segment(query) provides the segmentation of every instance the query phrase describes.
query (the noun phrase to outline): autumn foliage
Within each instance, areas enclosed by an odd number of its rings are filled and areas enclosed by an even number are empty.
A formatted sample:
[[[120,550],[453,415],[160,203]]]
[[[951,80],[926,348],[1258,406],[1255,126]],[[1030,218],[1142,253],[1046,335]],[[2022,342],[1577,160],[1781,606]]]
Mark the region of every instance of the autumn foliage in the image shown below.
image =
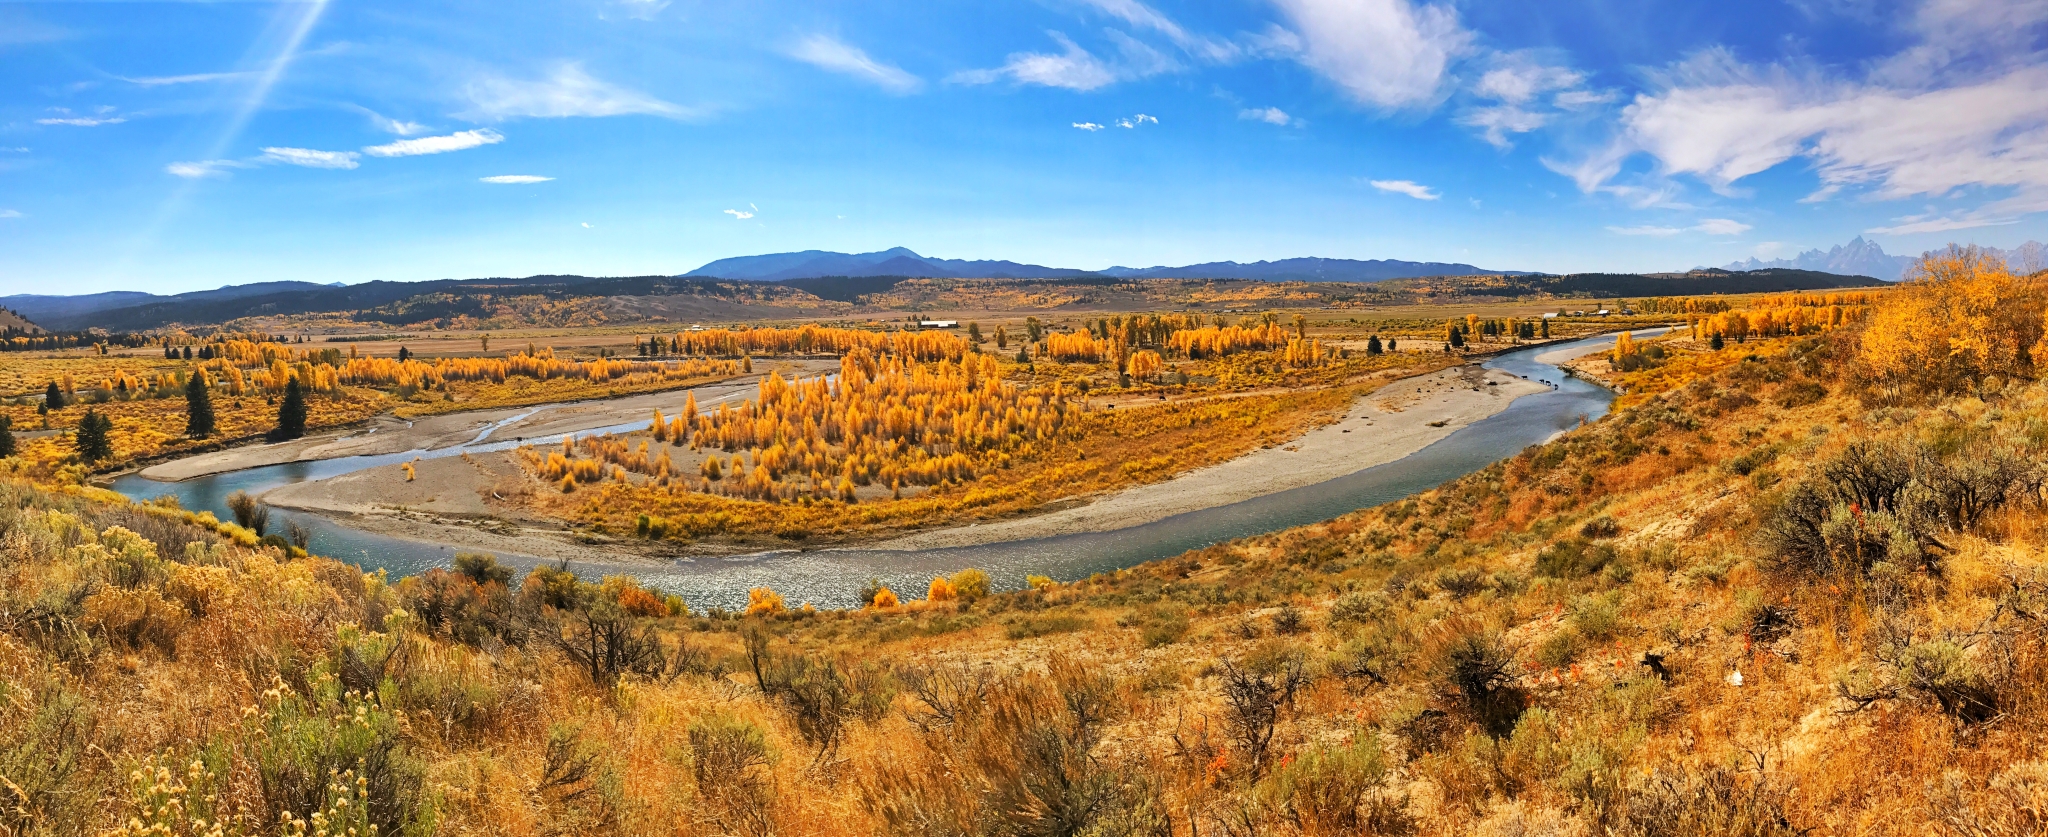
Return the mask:
[[[1991,375],[2019,378],[2039,377],[2041,358],[2048,358],[2048,339],[2044,339],[2043,318],[2048,305],[2048,274],[2018,275],[2004,262],[1975,247],[1952,247],[1929,255],[1912,268],[1904,285],[1880,299],[1861,338],[1859,356],[1881,385],[1894,389],[1946,390]]]
[[[715,455],[686,483],[663,446],[606,437],[564,442],[561,451],[521,450],[531,470],[549,481],[587,483],[625,471],[645,475],[664,485],[756,500],[852,499],[854,487],[876,484],[925,486],[970,479],[1035,443],[1059,437],[1079,410],[1059,388],[1030,392],[1002,379],[996,361],[980,354],[926,364],[894,355],[876,357],[857,347],[843,358],[838,377],[790,381],[774,373],[759,384],[757,397],[736,407],[722,402],[716,411],[699,412],[692,396],[682,414],[670,420],[657,413],[649,425],[653,441],[730,455],[722,466]]]

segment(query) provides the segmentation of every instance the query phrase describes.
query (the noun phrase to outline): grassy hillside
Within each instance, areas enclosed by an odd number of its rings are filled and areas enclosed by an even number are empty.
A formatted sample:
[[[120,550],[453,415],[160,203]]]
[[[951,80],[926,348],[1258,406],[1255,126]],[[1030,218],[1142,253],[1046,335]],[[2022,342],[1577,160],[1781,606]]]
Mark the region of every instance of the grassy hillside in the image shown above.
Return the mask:
[[[482,558],[399,581],[263,545],[241,528],[84,490],[0,481],[0,743],[0,834],[303,834],[724,834],[1119,835],[1272,834],[1993,835],[2041,833],[2048,790],[2048,568],[2043,568],[2048,386],[2038,380],[2047,275],[2021,279],[1961,253],[1881,300],[1863,324],[1822,335],[1682,346],[1611,365],[1634,403],[1550,443],[1410,500],[1105,576],[996,595],[970,570],[918,591],[868,591],[874,608],[817,613],[760,589],[746,613],[695,614],[622,578],[591,585],[546,568],[519,580]]]

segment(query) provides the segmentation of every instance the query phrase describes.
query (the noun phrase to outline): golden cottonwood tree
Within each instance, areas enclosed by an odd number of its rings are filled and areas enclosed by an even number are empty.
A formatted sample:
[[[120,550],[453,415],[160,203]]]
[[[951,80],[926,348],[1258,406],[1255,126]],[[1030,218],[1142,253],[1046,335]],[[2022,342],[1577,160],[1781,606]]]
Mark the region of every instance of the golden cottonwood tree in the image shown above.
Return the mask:
[[[2002,260],[1977,248],[1952,245],[1944,251],[1932,253],[1910,269],[1906,283],[1877,302],[1861,340],[1860,357],[1879,381],[1893,385],[1910,385],[1933,390],[1946,389],[1990,374],[2033,378],[2039,370],[2037,359],[2048,353],[2048,344],[2043,338],[2044,307],[2048,307],[2048,276],[2016,276]]]

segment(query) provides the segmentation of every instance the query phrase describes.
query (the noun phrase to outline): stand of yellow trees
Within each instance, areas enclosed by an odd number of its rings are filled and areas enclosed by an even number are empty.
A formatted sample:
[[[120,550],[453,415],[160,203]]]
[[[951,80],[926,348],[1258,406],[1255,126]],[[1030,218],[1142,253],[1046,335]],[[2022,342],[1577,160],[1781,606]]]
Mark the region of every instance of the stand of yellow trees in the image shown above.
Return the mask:
[[[614,436],[564,442],[561,450],[544,455],[530,448],[522,449],[522,458],[534,473],[567,489],[608,477],[625,482],[624,472],[646,475],[655,486],[674,491],[695,490],[754,500],[854,500],[857,487],[879,484],[893,488],[969,480],[1039,442],[1059,436],[1077,410],[1060,387],[1027,391],[1003,380],[996,360],[975,354],[928,364],[898,355],[875,355],[857,346],[843,357],[838,377],[788,381],[775,372],[760,383],[757,397],[736,407],[722,402],[714,412],[699,412],[693,394],[673,420],[656,412],[649,428],[651,437],[636,447]],[[649,441],[711,453],[693,477],[679,472],[665,449],[650,449]]]

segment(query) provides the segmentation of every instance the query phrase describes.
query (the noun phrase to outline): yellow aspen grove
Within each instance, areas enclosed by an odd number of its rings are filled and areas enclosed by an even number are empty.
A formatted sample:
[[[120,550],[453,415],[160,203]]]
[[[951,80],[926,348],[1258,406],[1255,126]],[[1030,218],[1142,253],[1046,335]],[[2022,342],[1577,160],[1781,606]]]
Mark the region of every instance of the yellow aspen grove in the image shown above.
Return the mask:
[[[1285,346],[1289,339],[1285,330],[1271,324],[1257,327],[1213,326],[1173,332],[1165,342],[1165,347],[1177,356],[1189,359],[1207,359],[1248,351],[1263,351]]]
[[[1127,374],[1134,380],[1151,380],[1164,370],[1165,364],[1159,353],[1151,350],[1142,350],[1134,353],[1131,357],[1126,370]]]
[[[1300,368],[1312,368],[1321,366],[1332,360],[1332,353],[1323,347],[1319,340],[1290,340],[1282,354],[1282,362],[1291,367]]]
[[[1631,332],[1623,331],[1617,337],[1615,347],[1611,353],[1612,360],[1617,363],[1636,353],[1637,349]]]
[[[1947,250],[1930,254],[1908,270],[1906,282],[1878,299],[1862,332],[1859,357],[1882,382],[1893,388],[1909,385],[1931,390],[1946,390],[1988,374],[2030,379],[2039,375],[2041,358],[2048,357],[2048,330],[2044,330],[2044,309],[2048,309],[2048,274],[2016,275],[2004,261],[1975,247],[1950,246]],[[1844,307],[1843,319],[1853,319]]]
[[[1079,413],[1060,388],[1027,391],[1003,380],[1000,365],[990,356],[964,354],[959,362],[922,363],[896,356],[875,357],[858,347],[843,357],[839,376],[790,381],[773,372],[757,386],[757,397],[736,407],[725,401],[711,414],[681,416],[669,426],[670,442],[731,452],[729,479],[719,480],[709,464],[700,470],[710,490],[747,499],[780,502],[845,499],[846,492],[822,475],[836,475],[858,487],[884,477],[925,487],[971,479],[1033,445],[1061,436]],[[574,470],[585,461],[659,478],[661,461],[615,437],[602,436],[566,443],[560,454],[545,456],[527,447],[519,452],[528,470],[553,481],[567,474],[588,483],[588,472]]]

